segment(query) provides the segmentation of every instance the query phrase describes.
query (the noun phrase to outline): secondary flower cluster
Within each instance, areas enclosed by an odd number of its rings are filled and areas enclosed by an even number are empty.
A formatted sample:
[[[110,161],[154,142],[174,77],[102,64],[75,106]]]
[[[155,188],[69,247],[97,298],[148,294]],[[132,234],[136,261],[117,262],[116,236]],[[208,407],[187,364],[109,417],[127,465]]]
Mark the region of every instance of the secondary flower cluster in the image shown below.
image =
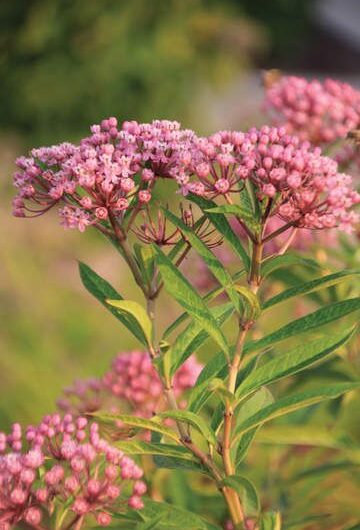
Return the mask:
[[[100,437],[97,423],[89,424],[87,419],[83,417],[74,418],[68,414],[62,417],[58,414],[45,416],[39,425],[28,427],[24,438],[19,424],[14,424],[10,434],[0,433],[0,530],[8,530],[24,520],[30,527],[39,528],[42,521],[50,518],[56,506],[61,509],[68,507],[64,514],[68,528],[80,529],[85,518],[92,516],[100,526],[108,526],[112,519],[111,513],[116,506],[116,511],[123,510],[128,506],[134,509],[141,509],[143,505],[141,498],[146,491],[146,484],[141,480],[143,472],[132,459]]]
[[[149,203],[155,182],[159,178],[170,178],[176,181],[184,196],[190,192],[208,198],[223,197],[228,201],[231,194],[238,194],[248,180],[254,184],[257,198],[261,207],[266,203],[265,217],[277,215],[286,222],[301,228],[317,229],[339,227],[348,231],[358,218],[350,209],[359,201],[359,196],[352,188],[351,176],[339,173],[336,161],[321,155],[320,149],[289,135],[285,127],[264,127],[246,132],[222,131],[205,138],[198,138],[191,130],[182,130],[177,122],[158,121],[148,124],[125,122],[119,131],[115,117],[91,127],[92,135],[82,140],[79,147],[68,144],[33,150],[30,158],[20,158],[17,162],[18,170],[15,176],[15,184],[20,190],[14,201],[14,214],[22,216],[28,213],[36,215],[43,213],[59,202],[63,203],[60,213],[64,226],[78,228],[82,231],[91,224],[105,231],[113,230],[119,238],[129,230],[138,213]],[[142,226],[141,239],[159,239]],[[160,238],[168,240],[163,233]],[[336,134],[341,134],[338,126]]]
[[[328,144],[345,137],[352,129],[356,129],[360,123],[360,92],[348,84],[331,79],[326,79],[323,83],[317,80],[307,80],[301,77],[291,76],[284,76],[269,82],[265,82],[266,88],[265,108],[273,118],[276,125],[284,125],[289,133],[297,135],[301,140],[308,140],[316,144]]]
[[[71,387],[64,390],[64,396],[58,400],[58,405],[62,410],[76,414],[86,414],[100,409],[112,412],[126,412],[130,411],[136,415],[143,417],[150,417],[161,410],[165,404],[163,394],[163,386],[147,352],[133,351],[118,354],[113,361],[111,369],[100,379],[90,379],[86,381],[78,381]],[[185,399],[183,394],[194,385],[202,367],[194,357],[190,357],[175,374],[173,385],[176,396]]]

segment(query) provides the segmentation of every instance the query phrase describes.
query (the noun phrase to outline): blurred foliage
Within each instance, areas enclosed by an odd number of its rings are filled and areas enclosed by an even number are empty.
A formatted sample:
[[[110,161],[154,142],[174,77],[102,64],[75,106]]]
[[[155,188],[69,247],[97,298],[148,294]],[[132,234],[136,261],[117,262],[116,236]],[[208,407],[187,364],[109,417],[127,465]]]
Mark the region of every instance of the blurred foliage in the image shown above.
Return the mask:
[[[311,8],[315,0],[273,0],[270,2],[267,0],[233,0],[234,4],[240,7],[243,12],[262,23],[266,27],[270,41],[270,53],[272,58],[276,58],[276,65],[278,66],[282,60],[290,58],[297,52],[302,49],[311,30]]]
[[[97,122],[106,116],[115,115],[123,119],[152,120],[154,116],[191,121],[192,103],[202,82],[218,84],[231,80],[232,76],[248,64],[249,53],[264,46],[263,33],[257,25],[236,15],[236,10],[229,0],[214,3],[203,0],[139,0],[125,1],[104,0],[100,1],[78,0],[13,0],[0,4],[0,73],[2,80],[0,91],[1,105],[0,118],[4,126],[17,129],[33,136],[33,140],[51,142],[70,136],[75,137],[91,123]]]

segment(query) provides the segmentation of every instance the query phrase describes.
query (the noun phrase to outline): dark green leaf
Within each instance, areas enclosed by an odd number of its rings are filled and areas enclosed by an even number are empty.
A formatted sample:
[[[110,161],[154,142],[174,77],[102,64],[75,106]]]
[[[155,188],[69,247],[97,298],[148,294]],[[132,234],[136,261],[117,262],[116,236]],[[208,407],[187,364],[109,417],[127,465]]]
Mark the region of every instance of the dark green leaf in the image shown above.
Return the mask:
[[[170,373],[172,376],[186,360],[193,353],[207,340],[209,336],[208,332],[203,330],[203,326],[199,322],[194,321],[184,330],[180,333],[168,354],[171,358],[171,368]],[[220,327],[233,313],[234,309],[232,304],[228,303],[217,307],[210,310]]]
[[[331,335],[327,337],[302,344],[289,352],[278,355],[254,370],[243,382],[238,388],[236,392],[237,398],[242,398],[264,385],[272,383],[282,378],[296,373],[307,368],[319,360],[323,359],[347,341],[352,336],[352,331],[348,332]]]
[[[205,210],[205,212],[212,214],[234,215],[239,218],[252,230],[256,232],[260,229],[260,224],[257,220],[252,212],[240,205],[236,204],[230,205],[226,204]]]
[[[93,415],[103,422],[108,423],[114,424],[119,421],[125,424],[139,429],[146,430],[154,431],[160,433],[169,437],[179,443],[179,438],[176,432],[170,428],[163,425],[159,422],[152,419],[146,419],[134,416],[121,414],[114,414],[102,412],[97,413],[93,413]]]
[[[301,257],[294,254],[284,254],[286,255],[277,256],[266,259],[263,263],[261,269],[261,273],[264,278],[270,274],[274,271],[280,268],[287,267],[294,265],[299,265],[317,269],[321,268],[319,264],[315,261],[311,259]]]
[[[186,312],[184,312],[166,329],[163,335],[164,339],[168,338],[171,333],[181,324],[187,319],[189,318],[189,314]],[[211,291],[203,297],[203,302],[209,302],[213,300],[225,291],[223,287],[217,287]],[[241,270],[236,273],[232,276],[232,281],[235,282],[239,280],[245,274],[245,270]]]
[[[321,289],[335,285],[356,275],[360,274],[360,271],[345,271],[347,270],[327,275],[304,283],[288,289],[271,298],[263,304],[263,309],[267,309],[272,306],[283,302],[298,295],[302,295],[311,293]]]
[[[191,245],[202,258],[209,269],[225,290],[233,304],[236,310],[239,310],[239,297],[234,289],[232,277],[219,260],[211,251],[208,247],[196,234],[193,229],[186,225],[183,221],[167,210],[165,210],[165,215],[175,226],[179,228]]]
[[[143,510],[141,510],[141,515],[146,521],[151,520],[162,515],[160,523],[159,529],[164,530],[209,530],[208,523],[201,517],[193,513],[172,504],[171,505],[163,502],[156,502],[147,498],[144,501],[145,506]]]
[[[168,291],[189,314],[198,322],[202,325],[204,330],[215,340],[225,353],[229,356],[229,347],[225,337],[220,327],[217,323],[215,318],[212,314],[203,300],[180,272],[160,249],[154,246],[157,257],[157,263],[161,273],[165,286]]]
[[[360,388],[360,383],[336,383],[323,388],[307,391],[302,393],[289,396],[280,399],[273,404],[267,406],[258,412],[237,424],[234,438],[234,442],[243,434],[264,423],[283,415],[288,414],[302,408],[319,403],[322,401],[335,398],[347,392]]]
[[[282,341],[295,335],[316,329],[324,325],[337,320],[351,313],[360,309],[360,297],[334,303],[319,309],[286,325],[258,340],[248,342],[245,346],[244,351],[245,353],[264,348],[278,342]]]
[[[131,331],[138,340],[142,342],[145,340],[141,328],[137,325],[137,321],[132,316],[121,314],[114,308],[107,303],[107,299],[119,300],[123,300],[123,298],[107,281],[102,278],[88,266],[80,261],[79,268],[80,276],[83,284],[88,291],[108,310],[130,331]]]
[[[213,445],[217,445],[217,441],[215,433],[211,430],[203,418],[196,414],[190,411],[180,410],[174,410],[172,411],[166,411],[159,414],[154,418],[171,418],[177,421],[186,423],[190,425],[199,431],[209,443]]]
[[[123,451],[128,455],[157,455],[173,457],[186,460],[197,462],[197,461],[189,451],[184,447],[172,444],[154,443],[145,442],[140,440],[133,440],[129,441],[124,441],[114,442],[113,445],[114,445]]]

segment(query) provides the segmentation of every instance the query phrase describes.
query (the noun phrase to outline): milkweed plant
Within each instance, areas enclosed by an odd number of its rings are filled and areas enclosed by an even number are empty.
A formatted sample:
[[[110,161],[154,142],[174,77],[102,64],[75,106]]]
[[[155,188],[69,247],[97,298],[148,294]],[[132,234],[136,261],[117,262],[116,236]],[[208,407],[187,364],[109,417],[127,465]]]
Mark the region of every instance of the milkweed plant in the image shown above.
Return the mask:
[[[355,249],[359,234],[359,193],[355,190],[360,163],[359,135],[360,93],[349,85],[329,79],[323,82],[288,76],[272,71],[264,75],[265,98],[263,108],[271,124],[243,131],[219,131],[205,138],[173,121],[155,120],[151,123],[129,121],[119,124],[115,116],[104,120],[76,145],[68,143],[33,149],[29,156],[16,160],[14,214],[18,217],[39,217],[55,207],[63,227],[99,231],[125,262],[142,296],[142,302],[126,299],[85,263],[80,263],[80,276],[85,287],[135,338],[139,350],[119,353],[107,371],[66,388],[57,403],[58,411],[45,416],[39,424],[23,427],[15,422],[9,432],[0,433],[0,529],[71,530],[106,527],[146,530],[160,528],[271,530],[293,528],[277,507],[263,503],[247,473],[246,455],[264,423],[347,393],[352,397],[360,384],[354,378],[321,383],[318,379],[301,393],[287,384],[277,387],[274,383],[304,371],[311,382],[311,368],[327,360],[354,335],[355,326],[342,327],[335,323],[360,309],[357,282],[359,271],[354,267],[336,270],[305,252],[312,248],[336,247],[345,238]],[[192,511],[164,501],[163,481],[186,472],[198,477],[218,498],[215,512],[205,503]],[[348,280],[346,293],[301,316],[288,314],[288,322],[269,330],[268,322],[276,322],[280,304],[339,286]],[[164,290],[179,310],[179,316],[165,328],[157,313]],[[294,267],[312,274],[291,284],[286,283],[287,273]],[[194,266],[201,259],[202,269]]]

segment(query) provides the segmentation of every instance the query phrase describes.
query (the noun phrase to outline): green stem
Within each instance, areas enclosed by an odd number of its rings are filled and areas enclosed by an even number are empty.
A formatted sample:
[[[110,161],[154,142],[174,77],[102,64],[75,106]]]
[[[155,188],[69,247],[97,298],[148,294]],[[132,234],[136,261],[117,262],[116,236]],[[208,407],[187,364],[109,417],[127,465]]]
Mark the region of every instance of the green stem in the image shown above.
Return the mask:
[[[261,265],[263,250],[263,245],[264,241],[258,241],[253,244],[253,250],[250,270],[248,280],[249,285],[251,290],[256,294],[261,282]]]

